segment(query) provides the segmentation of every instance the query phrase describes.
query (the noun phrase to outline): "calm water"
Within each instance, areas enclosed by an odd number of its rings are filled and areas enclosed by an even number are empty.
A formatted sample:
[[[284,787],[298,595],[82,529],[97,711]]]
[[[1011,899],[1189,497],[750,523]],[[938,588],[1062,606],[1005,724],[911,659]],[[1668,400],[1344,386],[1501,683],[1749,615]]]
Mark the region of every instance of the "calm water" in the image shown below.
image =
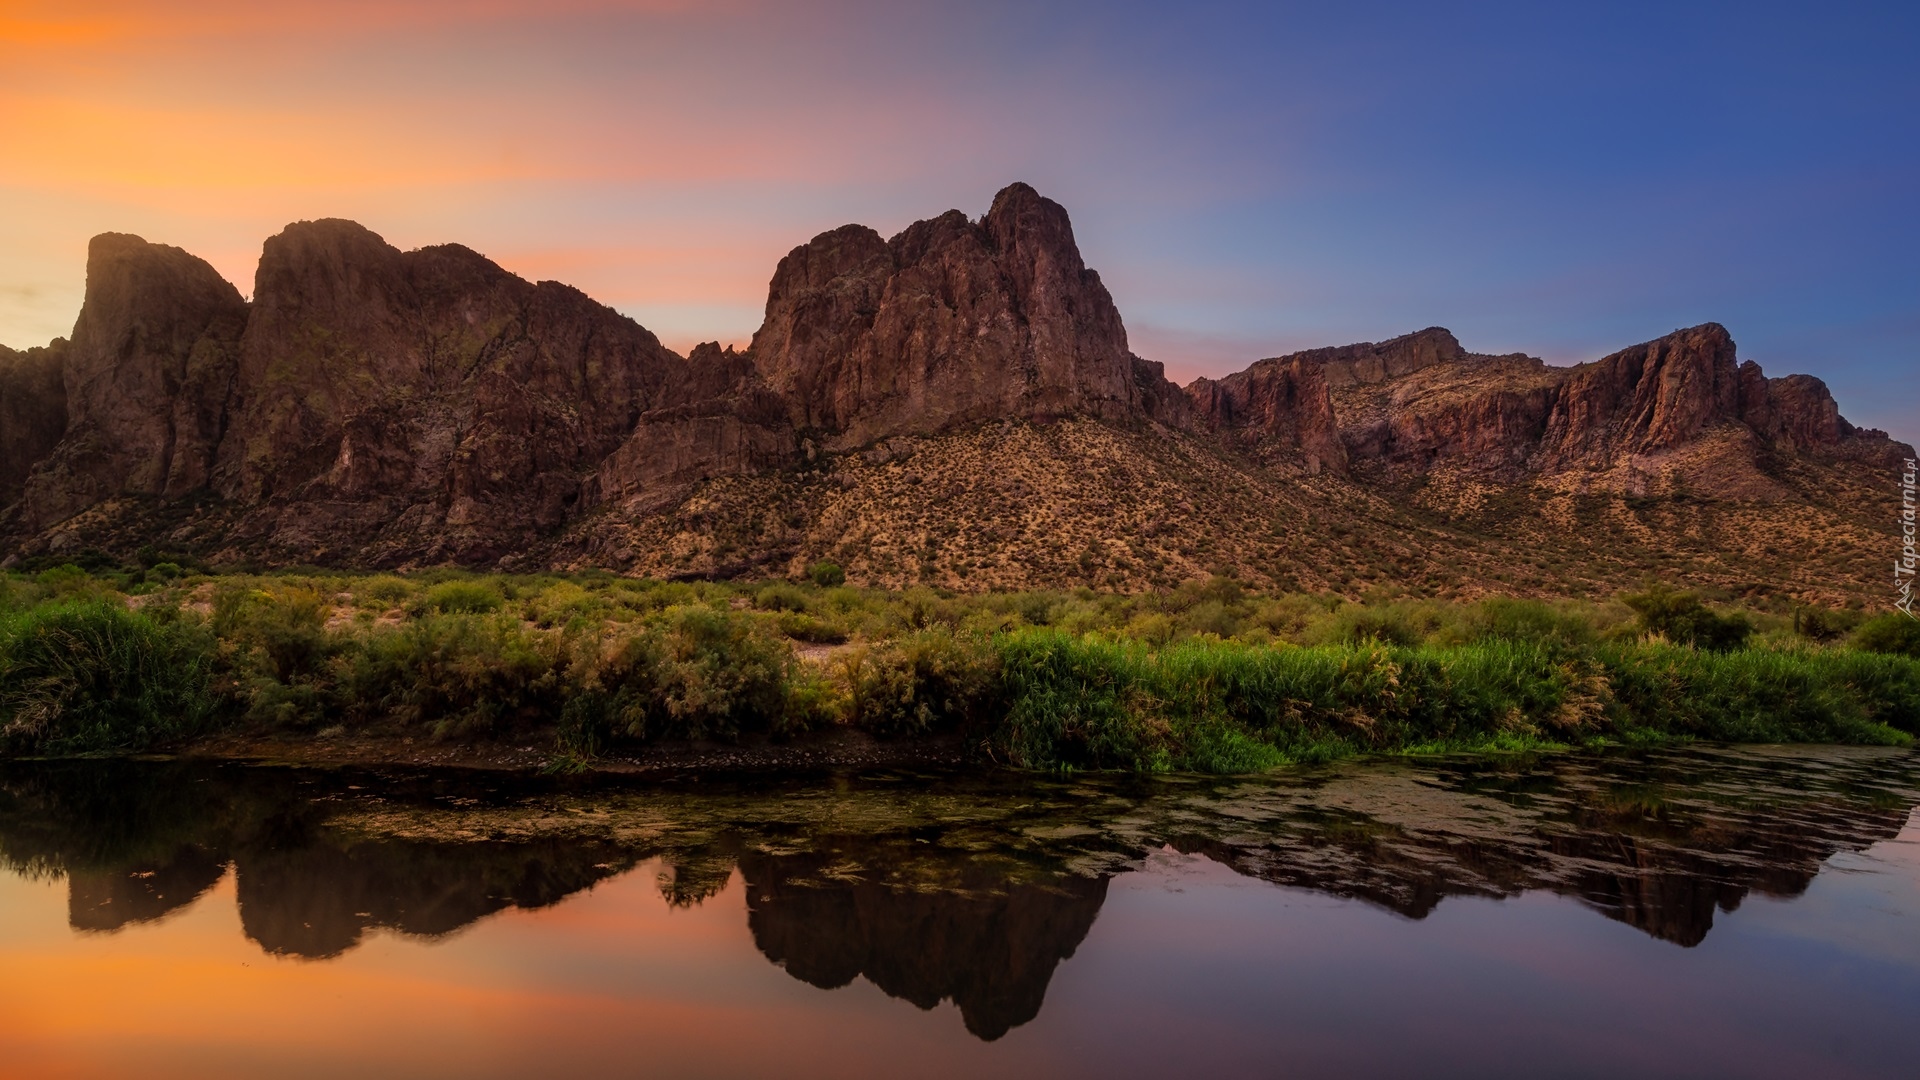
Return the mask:
[[[1876,750],[1692,751],[1499,762],[1374,763],[1253,780],[1069,780],[895,773],[621,784],[148,763],[22,764],[0,770],[0,1071],[12,1076],[844,1076],[1423,1075],[1920,1076],[1920,757]]]

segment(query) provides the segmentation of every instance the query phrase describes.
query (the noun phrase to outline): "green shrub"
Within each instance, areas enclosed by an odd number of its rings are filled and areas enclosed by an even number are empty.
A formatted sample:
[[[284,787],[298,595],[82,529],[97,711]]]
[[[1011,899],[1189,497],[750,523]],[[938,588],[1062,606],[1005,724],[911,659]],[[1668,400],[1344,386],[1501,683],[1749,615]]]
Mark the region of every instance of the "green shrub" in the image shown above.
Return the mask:
[[[354,592],[356,600],[382,607],[389,607],[398,604],[412,596],[415,590],[411,583],[400,577],[391,575],[383,575],[367,579],[359,583]]]
[[[846,579],[844,571],[839,565],[828,561],[821,561],[813,564],[807,569],[807,576],[814,584],[823,588],[833,588],[843,585]]]
[[[1720,615],[1708,608],[1692,593],[1674,591],[1656,585],[1645,592],[1621,597],[1621,601],[1635,611],[1645,632],[1663,637],[1674,643],[1721,651],[1739,649],[1753,633],[1752,622],[1741,614]]]
[[[800,588],[787,584],[772,584],[761,589],[754,595],[754,606],[762,610],[789,612],[806,612],[809,606],[807,593]]]
[[[616,604],[606,596],[595,593],[569,582],[560,582],[542,589],[527,602],[528,617],[545,629],[565,627],[577,622],[594,623],[613,615]]]
[[[274,583],[263,588],[229,587],[216,591],[210,626],[225,647],[223,654],[248,720],[278,726],[318,726],[335,714],[341,701],[329,666],[344,645],[324,629],[330,605],[314,588]]]
[[[1160,715],[1149,675],[1150,657],[1145,645],[1097,637],[1077,638],[1054,630],[1016,630],[995,638],[1007,706],[1000,722],[987,742],[995,759],[1014,766],[1043,769],[1069,767],[1164,769],[1172,767],[1172,730]]]
[[[559,710],[568,643],[559,635],[526,629],[512,616],[431,615],[371,634],[354,656],[346,687],[350,707],[363,719],[395,718],[401,722],[431,724],[435,737],[503,734],[515,725],[537,722]]]
[[[1904,681],[1894,672],[1838,664],[1830,655],[1753,650],[1714,653],[1658,644],[1635,647],[1608,646],[1599,653],[1616,700],[1614,711],[1620,725],[1662,735],[1676,735],[1734,742],[1819,742],[1900,743],[1904,738],[1888,722],[1900,718],[1907,706],[1897,703],[1878,704],[1863,696],[1862,689],[1877,682],[1889,685]]]
[[[324,628],[330,608],[325,598],[315,589],[297,586],[273,586],[261,589],[225,589],[215,593],[211,622],[215,634],[244,652],[253,653],[268,676],[283,683],[314,674],[323,667],[334,651]]]
[[[782,634],[791,639],[818,644],[837,644],[847,641],[848,633],[838,621],[822,619],[806,613],[787,611],[779,614],[775,621]]]
[[[1309,631],[1309,640],[1316,644],[1356,645],[1371,642],[1403,647],[1417,645],[1441,626],[1441,621],[1433,609],[1420,605],[1394,604],[1376,606],[1351,604],[1342,606],[1332,613],[1332,618]]]
[[[647,626],[593,652],[582,663],[574,681],[573,696],[562,716],[562,737],[580,745],[603,744],[618,739],[736,738],[747,731],[785,730],[793,658],[789,647],[761,631],[752,619],[700,606],[688,605],[667,610],[661,623]]]
[[[455,580],[436,585],[429,589],[424,598],[425,610],[451,614],[485,614],[499,610],[504,602],[503,594],[497,587],[483,582]]]
[[[1479,602],[1467,616],[1466,625],[1473,640],[1497,640],[1538,643],[1559,649],[1579,649],[1592,645],[1597,637],[1595,626],[1588,618],[1561,610],[1540,601],[1505,597],[1490,597]]]
[[[203,733],[215,720],[217,700],[212,688],[213,642],[202,628],[180,620],[162,621],[107,601],[75,601],[48,605],[0,617],[0,749],[10,754],[62,754],[143,750]]]
[[[856,649],[843,657],[839,666],[846,691],[848,717],[854,725],[881,735],[908,735],[955,729],[981,716],[994,694],[999,659],[986,640],[936,626],[869,648]]]
[[[1824,609],[1815,607],[1799,606],[1793,610],[1793,633],[1817,642],[1833,641],[1846,636],[1861,622],[1861,614],[1857,611]]]
[[[1852,634],[1851,643],[1854,648],[1870,652],[1892,654],[1920,659],[1920,620],[1899,611],[1881,614],[1865,621]]]

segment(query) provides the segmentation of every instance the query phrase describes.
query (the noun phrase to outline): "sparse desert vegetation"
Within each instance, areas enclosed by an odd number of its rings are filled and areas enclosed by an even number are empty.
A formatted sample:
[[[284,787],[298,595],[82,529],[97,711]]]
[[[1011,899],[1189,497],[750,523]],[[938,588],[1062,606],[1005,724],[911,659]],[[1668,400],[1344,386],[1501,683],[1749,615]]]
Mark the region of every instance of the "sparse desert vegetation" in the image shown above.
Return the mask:
[[[1697,739],[1758,742],[1908,743],[1920,729],[1920,663],[1905,616],[1810,608],[1751,609],[1657,586],[1600,600],[1382,598],[1359,604],[1330,594],[1258,593],[1225,576],[1137,594],[1072,591],[965,594],[933,589],[859,590],[817,565],[801,581],[666,582],[602,575],[357,574],[315,570],[258,575],[205,573],[164,560],[145,567],[55,567],[0,577],[0,747],[13,756],[177,749],[209,734],[242,732],[289,740],[349,733],[447,743],[507,740],[544,746],[563,768],[684,740],[797,739],[832,729],[858,729],[882,740],[957,736],[970,757],[1019,768],[1242,771],[1372,752],[1485,750]]]

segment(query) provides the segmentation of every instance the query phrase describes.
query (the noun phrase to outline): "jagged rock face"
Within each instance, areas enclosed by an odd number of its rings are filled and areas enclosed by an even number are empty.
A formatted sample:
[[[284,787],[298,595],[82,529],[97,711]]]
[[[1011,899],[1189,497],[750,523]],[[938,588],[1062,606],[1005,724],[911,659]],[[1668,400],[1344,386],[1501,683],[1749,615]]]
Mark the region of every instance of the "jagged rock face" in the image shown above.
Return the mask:
[[[1328,393],[1327,366],[1313,359],[1295,356],[1260,361],[1250,368],[1218,380],[1200,378],[1185,388],[1197,421],[1255,457],[1270,462],[1279,455],[1302,458],[1309,474],[1326,469],[1341,476],[1347,472],[1347,458]]]
[[[35,466],[52,452],[65,432],[67,421],[66,396],[62,372],[67,342],[58,338],[51,346],[19,352],[0,346],[0,511],[4,511],[18,500]]]
[[[90,250],[88,295],[72,341],[0,359],[0,557],[99,546],[125,555],[149,541],[217,561],[610,565],[662,574],[792,572],[829,556],[865,581],[1032,588],[1083,580],[1140,588],[1229,568],[1265,568],[1274,583],[1346,587],[1361,548],[1335,548],[1317,523],[1379,498],[1409,509],[1389,533],[1430,522],[1432,545],[1473,540],[1444,530],[1492,498],[1528,504],[1527,545],[1571,543],[1576,501],[1673,491],[1726,502],[1796,500],[1804,536],[1854,529],[1866,465],[1913,450],[1847,424],[1817,378],[1768,378],[1710,323],[1574,368],[1470,353],[1445,329],[1261,361],[1237,374],[1174,388],[1160,365],[1133,355],[1109,294],[1080,258],[1065,210],[1016,184],[977,222],[956,211],[915,224],[890,240],[857,225],[824,234],[783,259],[769,291],[766,321],[745,353],[703,345],[684,361],[631,321],[558,283],[530,284],[458,245],[402,253],[350,221],[300,222],[266,243],[251,305],[198,258],[132,237],[103,235]],[[1618,539],[1591,552],[1608,560],[1653,532],[1591,533]],[[1421,553],[1393,548],[1391,565],[1414,566]],[[1510,551],[1473,564],[1506,567]]]
[[[819,432],[829,447],[856,447],[896,433],[924,434],[990,419],[1078,414],[1123,421],[1144,411],[1136,367],[1119,314],[1097,274],[1083,266],[1065,209],[1021,183],[1000,191],[986,217],[977,224],[958,211],[916,223],[888,242],[863,226],[847,226],[822,235],[783,258],[771,284],[765,321],[750,346],[754,362],[770,388],[788,398],[794,426]]]
[[[748,356],[708,343],[697,346],[689,356],[690,388],[673,403],[641,414],[630,437],[600,464],[596,480],[596,500],[667,498],[702,479],[781,466],[791,461],[799,451],[788,413],[788,400],[767,389],[756,376]]]
[[[1323,365],[1328,386],[1333,387],[1379,383],[1440,364],[1458,363],[1467,356],[1454,335],[1444,328],[1432,327],[1378,343],[1367,343],[1311,350],[1290,355],[1289,359],[1309,360]]]
[[[1449,330],[1432,328],[1386,341],[1299,354],[1324,362],[1342,442],[1354,467],[1366,473],[1421,473],[1437,465],[1459,466],[1512,479],[1524,471],[1537,446],[1564,370],[1547,368],[1539,359],[1521,356],[1490,356],[1465,352]]]
[[[203,486],[223,427],[226,395],[233,376],[236,348],[248,311],[238,292],[207,263],[183,251],[122,234],[102,234],[89,245],[86,297],[62,366],[67,419],[64,439],[26,486],[22,516],[31,528],[47,526],[99,501],[120,494],[179,495]]]
[[[348,535],[379,532],[396,553],[483,559],[561,524],[581,501],[582,485],[623,440],[644,411],[691,392],[686,364],[639,325],[562,284],[526,282],[466,248],[450,245],[403,253],[353,222],[323,221],[294,225],[267,242],[257,277],[254,307],[241,348],[231,437],[222,445],[217,486],[230,500],[283,507],[254,517],[253,531],[301,533],[349,524]]]
[[[1621,455],[1666,450],[1691,440],[1716,423],[1739,416],[1739,381],[1734,342],[1722,326],[1709,323],[1617,352],[1598,361],[1574,368],[1563,384],[1544,433],[1537,466],[1547,472],[1582,466],[1597,468],[1613,464]]]
[[[1841,418],[1823,383],[1804,375],[1768,380],[1753,362],[1736,365],[1735,344],[1722,326],[1705,323],[1573,368],[1553,368],[1525,355],[1488,356],[1464,352],[1450,333],[1436,328],[1388,341],[1294,355],[1323,364],[1348,461],[1366,474],[1406,478],[1438,468],[1459,469],[1508,484],[1578,473],[1605,489],[1644,491],[1651,476],[1664,472],[1718,485],[1731,497],[1778,497],[1780,489],[1758,471],[1759,454],[1769,444],[1800,452],[1875,457],[1892,453],[1881,434],[1857,432]]]
[[[1856,436],[1856,429],[1840,416],[1837,405],[1823,381],[1811,376],[1797,375],[1767,379],[1756,364],[1748,360],[1739,366],[1740,419],[1761,436],[1776,443],[1782,442],[1801,450],[1833,449]]]

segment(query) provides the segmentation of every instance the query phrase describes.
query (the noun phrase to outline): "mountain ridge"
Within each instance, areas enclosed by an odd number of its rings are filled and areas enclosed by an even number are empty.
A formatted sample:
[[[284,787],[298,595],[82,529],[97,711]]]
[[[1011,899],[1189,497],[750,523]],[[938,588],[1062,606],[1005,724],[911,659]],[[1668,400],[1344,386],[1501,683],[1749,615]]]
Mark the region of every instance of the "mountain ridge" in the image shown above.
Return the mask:
[[[1578,591],[1657,571],[1716,587],[1857,598],[1871,588],[1870,473],[1913,454],[1910,447],[1848,423],[1818,378],[1765,376],[1718,323],[1700,324],[1574,367],[1469,352],[1444,328],[1258,360],[1239,372],[1175,387],[1160,365],[1133,354],[1113,298],[1081,257],[1064,207],[1014,183],[977,220],[953,210],[888,237],[847,225],[793,248],[773,272],[763,324],[744,351],[705,343],[681,357],[633,320],[558,282],[527,282],[459,244],[404,251],[339,218],[295,223],[265,243],[251,301],[188,252],[109,233],[90,244],[86,298],[72,338],[0,358],[0,554],[13,561],[82,550],[170,549],[212,559],[401,566],[445,563],[512,568],[599,566],[662,575],[794,573],[815,558],[843,560],[858,581],[971,588],[1079,584],[1141,589],[1208,572],[1329,590]],[[1770,513],[1816,544],[1826,580],[1738,563],[1737,537]],[[1600,561],[1538,580],[1502,580],[1500,547],[1543,544]],[[1336,533],[1395,532],[1431,545],[1332,543]],[[1484,559],[1457,555],[1469,535],[1491,546]],[[1606,545],[1640,545],[1650,558],[1619,559]]]

